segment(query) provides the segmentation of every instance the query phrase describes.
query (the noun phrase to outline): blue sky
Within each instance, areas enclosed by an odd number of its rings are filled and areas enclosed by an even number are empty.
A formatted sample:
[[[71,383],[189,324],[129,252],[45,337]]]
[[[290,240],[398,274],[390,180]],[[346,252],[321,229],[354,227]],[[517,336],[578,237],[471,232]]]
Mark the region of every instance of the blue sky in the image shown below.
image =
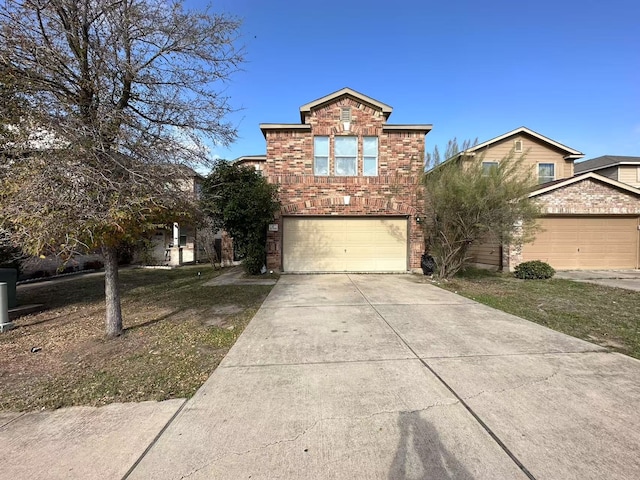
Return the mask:
[[[265,153],[265,142],[258,125],[262,123],[299,123],[299,106],[346,86],[394,107],[389,123],[433,124],[433,131],[427,135],[427,152],[437,145],[442,149],[450,138],[487,140],[523,125],[585,154],[585,159],[607,154],[640,156],[640,6],[636,0],[539,0],[535,2],[500,1],[358,0],[301,2],[290,0],[217,0],[212,8],[242,18],[241,40],[246,49],[247,63],[225,88],[233,106],[241,110],[229,118],[238,127],[239,139],[228,148],[216,147],[213,152],[222,158]],[[186,0],[187,7],[206,4],[197,0]]]

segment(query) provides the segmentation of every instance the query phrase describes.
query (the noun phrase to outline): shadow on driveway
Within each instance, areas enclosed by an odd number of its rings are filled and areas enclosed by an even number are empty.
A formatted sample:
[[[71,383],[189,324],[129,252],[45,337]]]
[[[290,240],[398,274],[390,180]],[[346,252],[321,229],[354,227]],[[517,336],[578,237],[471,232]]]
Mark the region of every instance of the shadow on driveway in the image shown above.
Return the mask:
[[[397,423],[400,431],[400,438],[388,477],[389,480],[415,480],[440,479],[473,480],[473,476],[448,450],[439,439],[439,435],[436,429],[432,424],[421,417],[420,412],[400,412]],[[421,467],[420,471],[416,471],[416,467]]]

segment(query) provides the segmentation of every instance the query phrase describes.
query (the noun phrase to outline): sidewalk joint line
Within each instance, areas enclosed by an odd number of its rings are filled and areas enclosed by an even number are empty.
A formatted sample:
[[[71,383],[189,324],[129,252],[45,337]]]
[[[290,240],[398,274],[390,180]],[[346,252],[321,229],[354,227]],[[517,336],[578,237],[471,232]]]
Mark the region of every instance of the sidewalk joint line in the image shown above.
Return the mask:
[[[20,414],[15,417],[10,419],[5,423],[1,425],[0,426],[0,430],[14,422],[23,417],[26,413],[27,412],[21,412]]]
[[[545,352],[511,353],[499,354],[485,354],[469,355],[447,356],[439,356],[419,357],[415,351],[411,350],[414,357],[400,358],[387,358],[343,360],[284,363],[247,364],[227,365],[219,365],[217,369],[223,369],[265,367],[281,367],[292,366],[348,364],[361,363],[395,362],[402,361],[422,361],[423,359],[434,360],[450,360],[480,358],[492,358],[528,356],[579,355],[588,353],[611,354],[613,351],[597,349],[595,350],[571,351]],[[402,343],[409,347],[403,339]],[[399,335],[394,330],[394,334]]]
[[[463,359],[474,358],[511,357],[526,356],[536,356],[559,355],[578,355],[588,353],[611,353],[611,351],[604,349],[586,349],[588,350],[572,351],[558,351],[536,352],[505,353],[503,354],[475,354],[451,356],[435,356],[421,357],[433,360],[454,360],[459,358]]]
[[[419,358],[410,357],[405,358],[369,359],[343,360],[324,361],[308,362],[284,363],[253,364],[230,365],[218,366],[218,368],[226,368],[230,369],[233,368],[272,367],[295,366],[320,365],[335,365],[344,364],[367,363],[392,362],[407,361],[415,362]]]
[[[167,429],[173,422],[186,405],[189,399],[185,399],[183,403],[171,417],[146,448],[138,458],[124,475],[121,480],[127,480],[143,459],[149,452],[157,442]]]

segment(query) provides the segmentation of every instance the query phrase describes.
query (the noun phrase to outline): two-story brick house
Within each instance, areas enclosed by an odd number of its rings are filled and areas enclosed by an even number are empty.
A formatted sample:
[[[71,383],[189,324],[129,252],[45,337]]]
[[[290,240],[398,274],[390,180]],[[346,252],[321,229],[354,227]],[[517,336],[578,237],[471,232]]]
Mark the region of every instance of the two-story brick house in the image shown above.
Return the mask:
[[[425,137],[432,125],[396,125],[387,123],[393,109],[389,106],[349,88],[344,88],[300,107],[300,124],[265,123],[260,126],[266,140],[266,155],[239,158],[241,163],[252,165],[272,183],[277,184],[282,208],[270,229],[267,242],[268,268],[291,272],[399,272],[419,268],[424,245],[421,223],[420,178],[424,168]]]

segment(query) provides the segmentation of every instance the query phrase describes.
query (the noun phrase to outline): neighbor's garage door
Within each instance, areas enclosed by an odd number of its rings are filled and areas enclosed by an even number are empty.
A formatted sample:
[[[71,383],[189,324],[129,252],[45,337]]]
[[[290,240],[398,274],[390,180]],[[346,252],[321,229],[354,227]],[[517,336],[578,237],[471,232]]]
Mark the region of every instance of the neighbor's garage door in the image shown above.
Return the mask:
[[[638,268],[639,244],[638,217],[545,217],[539,221],[544,230],[537,233],[535,241],[523,247],[523,260],[542,260],[557,269],[607,269]]]
[[[380,217],[352,218],[336,217],[330,218],[308,217],[284,217],[283,222],[283,271],[288,272],[398,272],[407,270],[407,217]]]

